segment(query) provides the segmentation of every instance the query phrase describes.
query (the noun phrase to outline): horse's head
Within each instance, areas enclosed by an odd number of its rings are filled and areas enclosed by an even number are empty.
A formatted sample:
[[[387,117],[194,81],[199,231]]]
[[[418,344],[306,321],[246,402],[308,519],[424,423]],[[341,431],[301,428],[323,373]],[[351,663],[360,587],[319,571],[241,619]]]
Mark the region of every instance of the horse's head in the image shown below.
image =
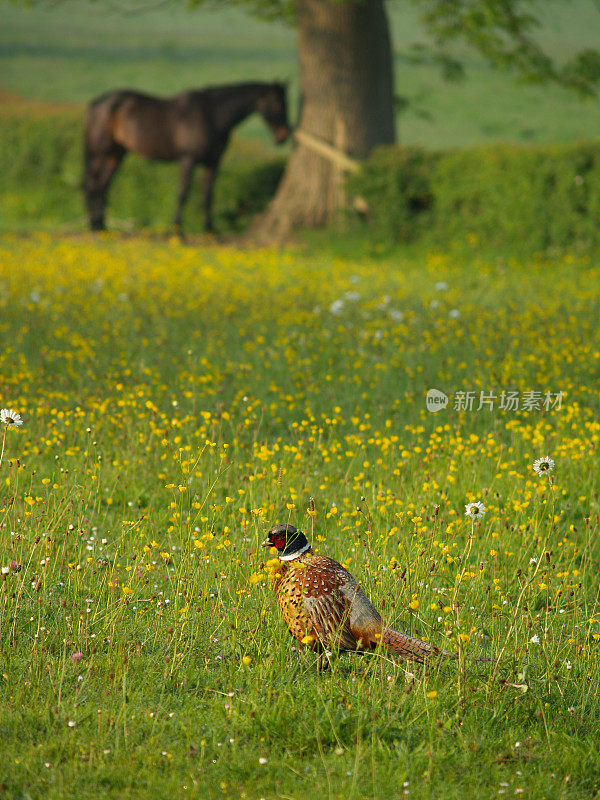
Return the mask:
[[[286,85],[281,83],[273,83],[267,87],[265,93],[260,96],[257,102],[256,109],[262,116],[272,132],[276,143],[281,144],[288,138],[291,132],[287,117],[286,89]]]

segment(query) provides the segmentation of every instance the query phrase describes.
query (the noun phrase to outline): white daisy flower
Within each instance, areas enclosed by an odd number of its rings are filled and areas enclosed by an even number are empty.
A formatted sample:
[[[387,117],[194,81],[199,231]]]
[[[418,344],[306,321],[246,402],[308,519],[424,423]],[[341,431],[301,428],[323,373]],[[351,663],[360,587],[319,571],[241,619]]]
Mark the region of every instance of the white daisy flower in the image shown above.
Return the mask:
[[[537,474],[541,476],[553,470],[555,463],[553,459],[547,456],[545,456],[536,460],[533,465],[533,469]]]
[[[0,421],[9,427],[20,427],[23,423],[20,414],[13,410],[8,408],[4,408],[0,410]]]
[[[531,637],[530,642],[536,645],[539,645],[540,643],[540,639],[538,634],[535,634]]]
[[[473,518],[474,519],[478,519],[484,516],[485,512],[485,507],[481,501],[476,501],[465,505],[465,515]]]

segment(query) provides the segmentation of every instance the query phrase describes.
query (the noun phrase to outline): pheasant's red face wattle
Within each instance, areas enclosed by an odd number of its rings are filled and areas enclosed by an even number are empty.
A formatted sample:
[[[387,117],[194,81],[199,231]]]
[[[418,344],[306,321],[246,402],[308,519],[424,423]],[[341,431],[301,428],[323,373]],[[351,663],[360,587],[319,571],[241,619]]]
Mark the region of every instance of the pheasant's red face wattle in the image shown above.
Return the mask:
[[[269,530],[267,539],[261,545],[265,547],[273,547],[277,549],[279,558],[286,560],[298,557],[309,549],[310,545],[307,540],[303,532],[297,530],[294,526],[287,524],[277,524]]]
[[[284,550],[286,543],[286,538],[284,534],[269,534],[269,540],[271,545],[279,550]]]

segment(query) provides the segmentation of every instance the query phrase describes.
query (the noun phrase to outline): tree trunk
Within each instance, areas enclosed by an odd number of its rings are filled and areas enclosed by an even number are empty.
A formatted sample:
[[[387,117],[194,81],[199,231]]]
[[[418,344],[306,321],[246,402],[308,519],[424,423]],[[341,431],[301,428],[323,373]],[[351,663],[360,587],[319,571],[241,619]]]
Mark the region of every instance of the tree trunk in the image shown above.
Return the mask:
[[[355,158],[365,158],[376,145],[394,143],[395,137],[392,55],[388,23],[382,0],[297,0],[298,16],[298,43],[302,108],[299,128]],[[283,239],[296,227],[315,227],[327,223],[343,198],[341,167],[325,156],[316,152],[304,143],[299,143],[291,155],[276,196],[265,213],[254,225],[251,235],[264,242]]]

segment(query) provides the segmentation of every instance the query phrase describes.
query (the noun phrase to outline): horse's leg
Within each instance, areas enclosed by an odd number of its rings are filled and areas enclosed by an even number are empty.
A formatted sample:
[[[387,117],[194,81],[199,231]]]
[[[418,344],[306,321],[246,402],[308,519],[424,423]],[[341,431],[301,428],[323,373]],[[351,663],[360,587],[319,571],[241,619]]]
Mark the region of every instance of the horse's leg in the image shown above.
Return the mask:
[[[115,172],[122,160],[125,153],[123,148],[115,148],[108,153],[90,158],[87,169],[86,180],[86,200],[90,221],[91,230],[99,231],[105,229],[105,223],[104,216],[107,191]]]
[[[90,229],[95,231],[104,229],[104,202],[101,190],[102,176],[105,169],[105,155],[90,155],[86,160],[86,170],[84,187],[85,189],[85,196],[89,219]]]
[[[213,190],[217,167],[216,165],[212,166],[207,166],[206,169],[204,179],[204,199],[205,221],[205,232],[213,232],[214,228],[212,216],[212,204]]]
[[[174,227],[178,233],[182,234],[182,219],[183,207],[188,198],[192,182],[193,173],[196,162],[194,156],[184,156],[181,161],[181,167],[180,184],[176,211],[174,219]]]
[[[106,205],[106,199],[108,190],[115,173],[121,162],[126,152],[124,148],[120,147],[112,150],[106,157],[103,172],[101,178],[99,191],[100,195],[100,201],[102,212],[102,222],[104,222],[104,212]]]

